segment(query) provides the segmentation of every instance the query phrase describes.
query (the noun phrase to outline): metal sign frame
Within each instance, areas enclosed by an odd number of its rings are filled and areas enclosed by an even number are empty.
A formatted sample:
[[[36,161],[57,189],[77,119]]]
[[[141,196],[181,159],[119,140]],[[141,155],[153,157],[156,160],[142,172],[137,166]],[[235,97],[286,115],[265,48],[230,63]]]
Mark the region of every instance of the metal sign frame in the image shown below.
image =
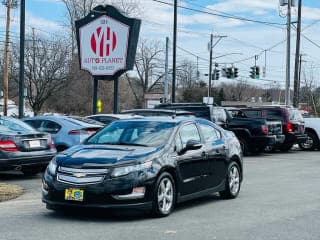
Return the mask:
[[[76,30],[76,34],[78,50],[78,56],[80,67],[81,69],[90,73],[95,79],[100,80],[116,80],[125,72],[133,69],[138,41],[141,22],[141,20],[133,18],[129,18],[125,16],[116,8],[110,5],[104,5],[106,6],[99,5],[92,10],[88,15],[81,19],[75,22]],[[106,16],[126,25],[129,26],[129,34],[127,50],[126,59],[126,63],[124,68],[117,71],[112,75],[93,75],[87,70],[82,68],[81,57],[80,34],[80,29],[86,25],[103,16]]]

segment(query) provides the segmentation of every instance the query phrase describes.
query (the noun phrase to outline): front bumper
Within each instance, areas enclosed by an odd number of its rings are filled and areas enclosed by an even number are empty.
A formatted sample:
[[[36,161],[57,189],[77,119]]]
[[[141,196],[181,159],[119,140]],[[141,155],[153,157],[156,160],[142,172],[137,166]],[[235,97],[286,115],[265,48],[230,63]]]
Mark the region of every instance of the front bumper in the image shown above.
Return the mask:
[[[152,207],[152,199],[155,180],[155,175],[143,173],[134,173],[121,177],[115,179],[111,179],[106,176],[102,183],[90,184],[76,184],[78,185],[58,181],[55,176],[50,175],[46,172],[43,178],[44,186],[42,190],[42,201],[47,204],[54,207],[63,207],[63,206],[91,208],[106,208],[110,209],[115,208],[122,208],[145,209]],[[65,190],[70,188],[80,189],[84,191],[83,196],[83,201],[75,201],[65,200]],[[138,187],[145,187],[145,194],[142,198],[118,200],[116,196],[123,195],[127,195],[132,192],[133,189]]]
[[[18,167],[44,167],[48,165],[48,164],[55,155],[56,154],[49,154],[45,155],[35,156],[21,157],[5,159],[0,159],[0,170],[10,170],[15,169]]]

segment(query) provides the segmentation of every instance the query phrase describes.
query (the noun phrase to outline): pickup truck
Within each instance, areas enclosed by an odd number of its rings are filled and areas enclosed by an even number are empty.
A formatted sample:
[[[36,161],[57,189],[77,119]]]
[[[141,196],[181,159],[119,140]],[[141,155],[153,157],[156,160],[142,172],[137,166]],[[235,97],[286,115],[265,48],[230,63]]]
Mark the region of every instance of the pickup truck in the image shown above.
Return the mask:
[[[305,133],[307,136],[307,140],[304,142],[299,143],[299,145],[302,150],[308,151],[312,151],[318,149],[319,151],[320,147],[320,143],[319,139],[320,135],[320,118],[304,118],[305,126]]]
[[[267,146],[271,146],[275,144],[279,139],[283,140],[281,122],[269,122],[264,119],[256,119],[241,117],[234,116],[226,109],[221,107],[213,106],[201,103],[191,103],[193,104],[185,103],[168,103],[166,104],[161,104],[154,107],[157,109],[163,109],[182,110],[192,112],[195,116],[205,118],[210,120],[216,123],[222,127],[228,130],[233,131],[239,140],[241,144],[243,152],[246,155],[250,153],[258,153],[263,151]]]

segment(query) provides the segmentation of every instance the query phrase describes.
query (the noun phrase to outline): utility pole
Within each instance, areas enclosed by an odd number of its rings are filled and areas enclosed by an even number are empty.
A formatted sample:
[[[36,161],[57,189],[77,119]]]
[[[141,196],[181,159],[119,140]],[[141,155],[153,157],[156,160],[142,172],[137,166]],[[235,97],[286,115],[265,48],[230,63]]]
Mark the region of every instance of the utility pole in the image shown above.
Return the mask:
[[[285,98],[285,103],[288,107],[290,104],[290,63],[291,61],[290,57],[291,41],[291,10],[292,0],[288,0],[287,7],[287,40],[286,67],[286,79]]]
[[[298,7],[298,14],[297,29],[296,48],[295,64],[294,81],[293,106],[297,108],[299,104],[299,86],[300,88],[299,79],[300,75],[299,74],[299,69],[301,68],[301,59],[300,48],[301,28],[301,20],[302,4],[302,0],[299,0]]]
[[[209,75],[208,73],[209,78],[208,93],[208,98],[211,97],[211,90],[212,74],[212,62],[213,46],[213,34],[211,34],[210,39],[210,52],[209,67]]]
[[[170,38],[166,37],[166,47],[165,64],[165,71],[164,88],[164,97],[166,103],[169,98],[168,93],[168,59],[169,43],[169,39]]]
[[[176,52],[177,34],[177,0],[174,0],[174,18],[173,35],[173,64],[172,81],[172,103],[176,102],[175,101],[176,83]]]
[[[5,46],[4,59],[4,81],[3,86],[4,84],[3,91],[4,102],[3,115],[6,116],[7,116],[8,110],[8,91],[9,71],[9,34],[10,30],[11,14],[11,8],[13,8],[17,6],[17,5],[16,1],[10,0],[5,0],[7,1],[3,1],[3,3],[7,8],[6,28]]]
[[[25,0],[21,0],[20,9],[20,51],[19,70],[19,118],[22,118],[24,115],[24,57],[25,51],[24,53],[25,43]]]
[[[209,49],[208,49],[210,53],[209,66],[209,72],[208,77],[209,75],[208,93],[208,100],[210,96],[211,98],[212,78],[212,62],[213,48],[224,38],[228,36],[219,36],[211,34],[210,36]],[[213,38],[218,38],[218,40],[213,45]]]

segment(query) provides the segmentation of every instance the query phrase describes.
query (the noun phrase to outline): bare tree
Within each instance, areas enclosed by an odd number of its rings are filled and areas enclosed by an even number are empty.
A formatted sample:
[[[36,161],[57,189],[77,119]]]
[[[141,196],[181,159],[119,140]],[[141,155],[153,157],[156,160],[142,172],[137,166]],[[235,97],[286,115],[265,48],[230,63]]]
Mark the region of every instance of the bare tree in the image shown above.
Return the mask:
[[[154,41],[150,40],[142,39],[138,46],[136,57],[135,66],[138,76],[139,84],[142,90],[143,95],[148,92],[163,78],[164,74],[164,65],[163,56],[164,50],[163,46],[160,41]]]
[[[25,47],[25,85],[28,91],[28,101],[35,114],[38,114],[46,101],[64,87],[68,77],[70,62],[70,56],[69,45],[65,39],[54,39],[50,38],[50,40],[43,37],[34,37],[32,41],[27,41]],[[13,53],[13,62],[19,62],[19,53],[17,48]],[[18,73],[17,64],[12,64],[13,68],[17,68],[11,72]],[[18,79],[16,75],[15,79]]]
[[[198,85],[197,80],[197,69],[195,64],[191,61],[186,59],[187,60],[183,60],[181,64],[177,67],[177,77],[178,87],[180,87],[184,89],[188,89],[192,88],[197,85]]]

